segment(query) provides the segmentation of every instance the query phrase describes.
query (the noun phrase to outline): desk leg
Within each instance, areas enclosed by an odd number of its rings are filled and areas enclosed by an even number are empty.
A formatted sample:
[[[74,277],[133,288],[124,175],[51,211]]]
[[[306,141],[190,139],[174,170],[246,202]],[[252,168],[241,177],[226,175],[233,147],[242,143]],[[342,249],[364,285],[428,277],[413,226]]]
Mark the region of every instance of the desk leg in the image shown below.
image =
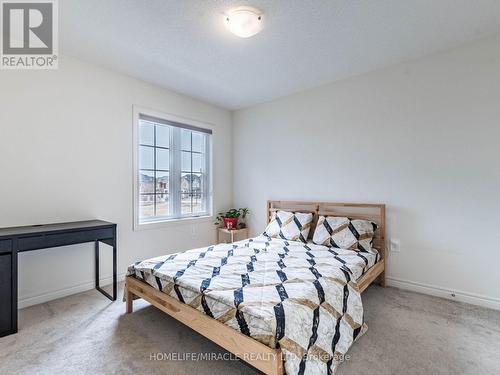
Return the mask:
[[[18,333],[18,238],[13,238],[13,249],[11,255],[11,283],[12,291],[11,300],[12,304],[11,311],[11,322],[12,320],[11,329],[11,333]]]
[[[99,242],[97,239],[95,242],[95,289],[102,293],[106,297],[112,301],[115,301],[117,296],[116,289],[116,244],[113,248],[113,296],[112,296],[101,288],[99,282]]]
[[[95,242],[95,287],[98,291],[100,289],[100,285],[99,268],[99,242],[97,239]]]
[[[116,227],[114,230],[113,251],[113,301],[116,301],[117,297],[117,258],[116,231]]]

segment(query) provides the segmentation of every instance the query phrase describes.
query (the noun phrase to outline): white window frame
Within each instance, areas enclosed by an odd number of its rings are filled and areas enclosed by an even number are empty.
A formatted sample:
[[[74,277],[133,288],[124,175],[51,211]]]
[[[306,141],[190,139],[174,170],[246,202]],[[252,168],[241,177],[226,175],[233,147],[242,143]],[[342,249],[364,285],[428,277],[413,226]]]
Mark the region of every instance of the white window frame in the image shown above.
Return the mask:
[[[134,230],[152,229],[159,228],[171,225],[175,223],[187,223],[195,221],[213,221],[213,138],[215,134],[215,126],[212,124],[175,115],[135,105],[133,107],[133,224]],[[206,199],[206,211],[198,215],[189,214],[176,217],[167,217],[157,218],[144,222],[140,222],[139,211],[139,123],[141,114],[165,120],[171,122],[178,123],[197,128],[207,129],[212,131],[211,137],[208,137],[208,151],[206,155],[206,165],[207,171],[204,183],[207,190]],[[170,157],[170,172],[175,179],[180,169],[178,165],[174,165],[174,163],[180,163],[180,158]],[[180,192],[170,191],[171,202],[180,203]]]

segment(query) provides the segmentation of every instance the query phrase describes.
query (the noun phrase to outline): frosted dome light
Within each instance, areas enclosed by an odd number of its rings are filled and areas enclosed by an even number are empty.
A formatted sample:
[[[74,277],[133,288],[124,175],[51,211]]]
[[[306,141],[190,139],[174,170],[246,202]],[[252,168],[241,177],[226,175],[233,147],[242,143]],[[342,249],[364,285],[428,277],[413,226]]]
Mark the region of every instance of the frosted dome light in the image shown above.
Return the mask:
[[[238,36],[243,38],[247,38],[255,35],[261,31],[263,27],[263,23],[262,12],[255,8],[249,7],[239,7],[228,11],[224,17],[224,22],[229,31]]]

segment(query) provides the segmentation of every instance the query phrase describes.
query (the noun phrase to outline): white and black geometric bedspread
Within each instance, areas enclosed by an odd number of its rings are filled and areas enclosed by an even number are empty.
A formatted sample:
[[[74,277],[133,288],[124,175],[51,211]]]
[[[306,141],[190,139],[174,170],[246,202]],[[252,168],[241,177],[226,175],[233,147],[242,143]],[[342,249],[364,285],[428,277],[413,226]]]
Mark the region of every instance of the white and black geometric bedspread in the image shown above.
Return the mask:
[[[280,347],[285,357],[285,367],[287,374],[323,374],[332,373],[357,336],[364,333],[363,308],[356,280],[378,260],[378,252],[359,252],[294,241],[288,241],[261,236],[231,244],[222,244],[154,258],[135,263],[128,268],[128,275],[133,275],[174,298],[195,308],[237,330],[273,348]]]

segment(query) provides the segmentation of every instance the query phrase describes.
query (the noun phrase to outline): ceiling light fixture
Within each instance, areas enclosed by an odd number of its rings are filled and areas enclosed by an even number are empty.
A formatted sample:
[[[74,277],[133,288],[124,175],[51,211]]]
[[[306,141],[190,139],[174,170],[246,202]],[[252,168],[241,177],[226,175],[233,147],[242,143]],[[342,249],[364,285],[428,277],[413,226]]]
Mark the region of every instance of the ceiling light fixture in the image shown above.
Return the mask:
[[[256,8],[250,7],[241,7],[235,8],[226,13],[224,17],[224,23],[230,32],[242,38],[247,38],[255,35],[261,31],[263,27],[263,21],[262,12]]]

